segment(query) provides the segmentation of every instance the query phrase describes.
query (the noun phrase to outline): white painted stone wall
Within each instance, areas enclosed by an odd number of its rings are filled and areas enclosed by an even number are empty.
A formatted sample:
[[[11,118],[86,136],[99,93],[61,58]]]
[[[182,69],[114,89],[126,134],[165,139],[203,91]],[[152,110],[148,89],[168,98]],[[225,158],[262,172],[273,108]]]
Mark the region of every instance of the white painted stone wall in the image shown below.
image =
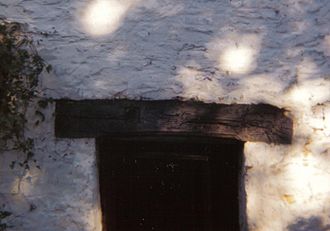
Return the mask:
[[[91,99],[119,98],[142,99],[169,99],[177,97],[219,103],[268,103],[288,110],[294,121],[294,139],[292,145],[271,145],[247,142],[245,146],[246,168],[247,214],[249,231],[324,231],[330,228],[330,41],[330,1],[326,0],[97,0],[0,0],[0,16],[26,24],[37,45],[40,55],[54,68],[51,74],[44,73],[40,82],[41,95],[50,98]],[[7,222],[16,226],[9,230],[22,231],[101,231],[94,139],[69,140],[54,138],[54,104],[46,109],[46,121],[37,127],[31,125],[27,130],[27,134],[35,139],[35,149],[37,162],[40,168],[32,167],[30,171],[9,168],[10,163],[17,158],[13,153],[1,153],[0,158],[0,206],[14,213]],[[30,118],[36,120],[31,107]]]

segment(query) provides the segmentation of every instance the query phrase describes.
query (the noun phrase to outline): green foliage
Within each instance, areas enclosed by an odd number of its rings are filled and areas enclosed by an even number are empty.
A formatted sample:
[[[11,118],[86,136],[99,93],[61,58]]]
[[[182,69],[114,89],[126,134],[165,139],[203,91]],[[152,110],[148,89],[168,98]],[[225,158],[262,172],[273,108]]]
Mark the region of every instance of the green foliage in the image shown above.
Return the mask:
[[[18,163],[23,167],[28,168],[27,164],[33,155],[32,150],[33,144],[33,140],[24,136],[24,129],[26,122],[25,113],[29,102],[37,95],[38,76],[45,67],[47,71],[51,70],[51,65],[46,66],[44,62],[37,53],[33,45],[32,39],[25,33],[23,33],[21,24],[10,22],[0,19],[0,150],[17,150],[26,154],[26,158],[22,163]],[[40,103],[41,108],[45,106],[43,103]],[[12,162],[11,167],[16,165]]]

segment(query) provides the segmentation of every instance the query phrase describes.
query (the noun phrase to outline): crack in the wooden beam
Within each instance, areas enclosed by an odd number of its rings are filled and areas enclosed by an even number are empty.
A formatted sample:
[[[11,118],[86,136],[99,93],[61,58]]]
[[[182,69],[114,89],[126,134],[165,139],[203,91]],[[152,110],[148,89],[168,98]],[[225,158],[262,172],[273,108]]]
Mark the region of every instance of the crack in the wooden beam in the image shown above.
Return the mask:
[[[86,115],[82,116],[78,115],[57,115],[58,119],[65,119],[67,120],[71,118],[76,119],[83,119],[81,120],[88,119],[97,119],[112,120],[121,121],[125,121],[128,119],[124,116],[120,117],[106,116],[107,115],[94,116],[90,116]]]
[[[181,113],[170,114],[164,113],[161,115],[160,116],[164,117],[162,116],[169,117],[179,117]]]
[[[242,123],[238,120],[231,120],[227,119],[215,120],[210,121],[208,118],[208,120],[198,119],[193,119],[189,120],[182,123],[199,124],[203,124],[208,125],[206,124],[217,125],[235,126],[242,126]]]

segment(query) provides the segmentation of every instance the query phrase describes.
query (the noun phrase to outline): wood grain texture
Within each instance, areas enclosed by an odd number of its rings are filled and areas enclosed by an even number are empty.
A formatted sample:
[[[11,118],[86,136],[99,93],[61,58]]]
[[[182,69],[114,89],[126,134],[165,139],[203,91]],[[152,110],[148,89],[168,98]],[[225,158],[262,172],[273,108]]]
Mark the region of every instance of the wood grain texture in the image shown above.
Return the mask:
[[[149,101],[121,100],[85,100],[81,101],[63,100],[56,101],[55,137],[70,138],[82,138],[119,135],[124,134],[130,135],[157,134],[219,137],[224,138],[230,138],[245,141],[258,141],[270,143],[280,143],[287,144],[291,143],[292,135],[292,120],[286,116],[284,110],[270,105],[262,104],[255,105],[235,104],[231,105],[215,104],[207,104],[199,102],[171,100]]]

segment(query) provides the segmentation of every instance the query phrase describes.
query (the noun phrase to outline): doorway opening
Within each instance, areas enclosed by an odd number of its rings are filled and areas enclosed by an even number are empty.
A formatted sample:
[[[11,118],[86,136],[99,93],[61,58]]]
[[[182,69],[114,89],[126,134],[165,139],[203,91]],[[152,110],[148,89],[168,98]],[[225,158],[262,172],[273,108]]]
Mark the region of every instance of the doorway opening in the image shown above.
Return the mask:
[[[98,156],[102,212],[103,216],[103,231],[181,231],[185,230],[194,231],[214,231],[221,230],[240,231],[240,202],[242,195],[242,174],[243,156],[242,158],[243,142],[235,140],[206,137],[163,136],[127,136],[98,139]]]
[[[55,136],[59,138],[96,138],[98,148],[101,201],[104,231],[169,230],[191,231],[236,230],[246,230],[246,208],[242,151],[244,141],[261,142],[277,144],[292,144],[293,122],[286,110],[266,104],[234,104],[230,105],[176,100],[130,100],[126,99],[96,100],[73,100],[61,99],[56,101],[55,118]],[[101,138],[106,136],[116,138]],[[229,138],[224,140],[219,138]]]

